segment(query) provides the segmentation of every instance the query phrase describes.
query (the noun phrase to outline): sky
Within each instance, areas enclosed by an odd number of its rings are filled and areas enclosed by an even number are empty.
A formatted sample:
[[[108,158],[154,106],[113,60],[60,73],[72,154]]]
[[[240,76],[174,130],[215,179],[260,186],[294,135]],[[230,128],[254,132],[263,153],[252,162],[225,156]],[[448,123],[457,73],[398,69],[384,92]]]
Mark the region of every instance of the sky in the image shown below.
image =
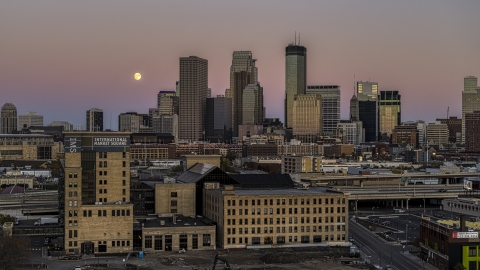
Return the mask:
[[[43,115],[45,125],[53,121],[65,121],[85,127],[85,110],[96,107],[104,110],[105,128],[117,129],[119,113],[131,111],[148,114],[148,108],[156,107],[156,95],[161,90],[174,90],[179,76],[179,58],[194,55],[208,60],[209,82],[213,96],[224,93],[229,86],[229,72],[233,51],[240,50],[251,51],[257,60],[258,78],[263,87],[266,116],[283,119],[285,84],[285,47],[295,39],[295,32],[300,33],[300,43],[307,48],[307,85],[332,84],[341,86],[341,119],[348,119],[350,99],[354,92],[354,73],[357,80],[378,82],[379,90],[399,90],[402,97],[402,121],[422,119],[429,122],[448,115],[461,117],[461,96],[464,76],[480,76],[480,0],[447,1],[441,0],[407,1],[364,0],[337,1],[305,0],[296,1],[274,0],[211,1],[155,0],[127,1],[123,0],[41,1],[1,0],[0,5],[0,103],[12,102],[16,105],[19,115],[31,110]],[[142,73],[142,79],[136,82],[132,76],[137,72]]]

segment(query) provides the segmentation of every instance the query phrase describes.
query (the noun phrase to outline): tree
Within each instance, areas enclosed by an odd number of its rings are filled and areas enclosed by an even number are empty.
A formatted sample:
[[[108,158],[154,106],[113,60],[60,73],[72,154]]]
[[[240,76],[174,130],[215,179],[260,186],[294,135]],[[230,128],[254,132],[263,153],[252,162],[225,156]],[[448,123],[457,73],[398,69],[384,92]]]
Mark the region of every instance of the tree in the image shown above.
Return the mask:
[[[30,246],[28,241],[23,238],[11,237],[7,237],[0,234],[0,270],[8,270],[17,268],[20,264],[27,263],[28,258],[30,253],[27,250]]]
[[[467,268],[461,264],[459,261],[454,267],[453,269],[456,270],[466,270]]]
[[[2,224],[6,222],[13,222],[15,221],[15,217],[8,215],[0,214],[0,224]]]

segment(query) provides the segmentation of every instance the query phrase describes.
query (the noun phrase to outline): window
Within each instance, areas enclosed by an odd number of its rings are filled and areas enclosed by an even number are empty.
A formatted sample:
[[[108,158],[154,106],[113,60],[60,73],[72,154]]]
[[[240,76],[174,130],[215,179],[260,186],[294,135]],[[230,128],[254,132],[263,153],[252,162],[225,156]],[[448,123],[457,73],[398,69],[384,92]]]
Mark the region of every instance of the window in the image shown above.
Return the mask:
[[[126,180],[122,180],[122,185],[125,186],[126,186]]]
[[[177,196],[177,192],[171,192],[171,196],[172,198],[176,198]]]
[[[123,189],[122,191],[122,195],[126,195],[126,189]]]
[[[162,250],[163,248],[162,237],[161,235],[157,235],[155,236],[154,237],[154,250]]]
[[[126,177],[126,171],[122,171],[122,176],[125,177]],[[106,175],[106,174],[105,173],[105,175]]]
[[[198,234],[193,234],[192,237],[192,249],[198,249]]]
[[[468,253],[469,251],[469,257],[476,257],[477,255],[477,251],[476,247],[469,247]]]
[[[122,167],[126,167],[126,161],[123,161],[122,163]]]
[[[209,234],[203,234],[203,245],[204,247],[209,246],[211,246],[210,242],[211,240],[211,235]]]
[[[260,237],[252,237],[252,244],[255,245],[259,245],[260,243]]]
[[[147,235],[146,237],[145,235],[145,248],[152,248],[152,237],[151,235]]]
[[[112,210],[112,214],[110,215],[115,216],[115,210]]]

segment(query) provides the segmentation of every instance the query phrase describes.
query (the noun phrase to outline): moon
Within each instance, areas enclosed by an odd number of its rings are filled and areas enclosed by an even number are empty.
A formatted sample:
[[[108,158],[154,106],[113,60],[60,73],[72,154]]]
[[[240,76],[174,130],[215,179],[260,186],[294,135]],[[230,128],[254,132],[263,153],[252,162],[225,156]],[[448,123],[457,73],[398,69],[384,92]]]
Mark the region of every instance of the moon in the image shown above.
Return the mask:
[[[139,73],[135,73],[134,75],[134,79],[138,81],[139,80],[141,79],[141,74]]]

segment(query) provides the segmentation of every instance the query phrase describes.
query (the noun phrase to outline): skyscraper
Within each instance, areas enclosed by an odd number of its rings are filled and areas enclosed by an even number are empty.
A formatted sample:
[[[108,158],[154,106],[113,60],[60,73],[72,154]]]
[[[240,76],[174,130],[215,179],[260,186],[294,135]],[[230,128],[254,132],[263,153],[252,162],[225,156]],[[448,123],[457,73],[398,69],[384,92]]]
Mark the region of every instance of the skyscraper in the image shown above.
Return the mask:
[[[92,108],[92,109],[86,111],[86,130],[89,131],[103,131],[103,110],[96,108]]]
[[[157,101],[158,113],[161,115],[168,115],[179,114],[179,97],[177,96],[175,91],[160,91],[157,96]]]
[[[194,56],[180,57],[180,78],[179,82],[180,86],[179,113],[179,139],[184,140],[199,140],[203,139],[204,125],[205,105],[208,87],[208,60]]]
[[[350,120],[353,121],[359,121],[359,108],[358,99],[355,94],[354,94],[350,100]]]
[[[464,78],[464,89],[462,93],[462,143],[465,143],[465,113],[472,113],[473,111],[480,110],[480,88],[477,83],[477,77],[473,76],[468,76]]]
[[[304,143],[312,143],[317,142],[318,138],[322,135],[322,100],[322,96],[319,94],[312,94],[308,95],[295,95],[294,99],[293,108],[293,112],[291,120],[292,124],[293,136]]]
[[[206,108],[205,131],[206,139],[214,143],[219,142],[231,142],[232,138],[232,100],[223,96],[224,95],[219,95],[214,98],[206,98]]]
[[[293,106],[295,95],[301,95],[306,93],[307,83],[306,78],[307,70],[307,49],[303,46],[295,44],[290,44],[286,47],[285,88],[285,128],[293,128]]]
[[[263,89],[258,82],[256,83],[247,85],[243,91],[242,114],[243,119],[242,120],[242,125],[262,125],[263,123]]]
[[[380,91],[380,95],[378,97],[378,116],[379,138],[382,139],[386,139],[387,137],[390,142],[390,137],[392,133],[393,129],[401,124],[401,95],[398,94],[398,91]]]
[[[323,135],[332,137],[336,136],[337,125],[340,120],[340,86],[336,85],[317,85],[313,86],[307,86],[306,94],[320,94],[322,97],[322,107],[323,129]]]
[[[480,152],[480,110],[476,111],[471,112],[473,113],[466,113],[465,116],[465,148],[467,152]]]
[[[363,127],[365,131],[365,141],[368,142],[377,141],[378,131],[378,123],[377,119],[378,115],[378,106],[377,102],[378,88],[378,82],[366,82],[358,81],[357,84],[357,92],[359,115],[359,119],[362,123]]]
[[[15,105],[11,103],[6,103],[2,106],[1,113],[1,133],[4,134],[11,134],[18,130],[17,125],[17,110]]]
[[[234,137],[238,136],[238,126],[242,124],[242,107],[243,91],[247,85],[257,82],[258,78],[258,70],[255,66],[256,59],[253,59],[252,52],[250,51],[234,51],[233,53],[232,64],[230,70],[230,88],[226,90],[225,97],[232,99],[232,127]]]
[[[44,125],[43,118],[44,120],[43,115],[39,115],[35,112],[27,112],[23,115],[18,115],[18,125],[19,129],[23,129],[25,127],[27,128],[31,126],[42,126]]]

